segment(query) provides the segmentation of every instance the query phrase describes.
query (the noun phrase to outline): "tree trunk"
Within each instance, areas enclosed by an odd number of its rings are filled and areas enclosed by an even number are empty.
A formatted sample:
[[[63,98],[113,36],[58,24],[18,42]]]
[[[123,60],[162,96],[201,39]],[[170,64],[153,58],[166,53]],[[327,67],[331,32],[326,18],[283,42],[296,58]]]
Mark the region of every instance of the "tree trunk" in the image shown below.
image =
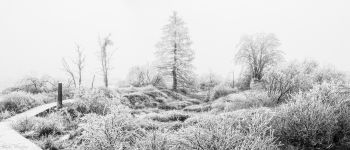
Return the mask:
[[[176,91],[177,89],[177,77],[176,68],[174,67],[172,72],[173,74],[173,90]]]
[[[79,73],[79,87],[81,87],[82,79],[82,72],[80,68]]]
[[[91,88],[92,90],[94,86],[95,76],[94,74],[91,84]]]
[[[177,91],[177,81],[178,83],[177,78],[177,65],[176,67],[177,63],[177,46],[175,42],[174,47],[174,61],[172,73],[173,75],[173,90],[176,91]]]
[[[107,89],[108,87],[108,77],[106,72],[104,75],[104,84]]]

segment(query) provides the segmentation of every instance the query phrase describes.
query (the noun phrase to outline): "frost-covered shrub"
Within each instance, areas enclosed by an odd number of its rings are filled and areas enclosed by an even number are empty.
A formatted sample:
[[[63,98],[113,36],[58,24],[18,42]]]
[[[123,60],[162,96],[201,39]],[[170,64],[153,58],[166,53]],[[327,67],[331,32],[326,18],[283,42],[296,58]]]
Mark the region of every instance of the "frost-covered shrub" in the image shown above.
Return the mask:
[[[325,67],[323,67],[316,70],[313,74],[313,81],[316,83],[320,84],[324,82],[332,82],[337,83],[344,84],[349,81],[348,80],[346,74],[338,70],[333,67],[329,66]]]
[[[109,109],[110,106],[119,103],[119,99],[110,93],[111,93],[108,89],[107,92],[105,90],[93,89],[95,90],[90,90],[86,91],[80,96],[79,101],[78,100],[75,104],[75,109],[81,113],[85,114],[90,113],[94,113],[98,114],[103,115],[107,114],[110,110]]]
[[[308,98],[301,95],[299,95],[294,98],[296,101],[284,104],[279,108],[278,115],[275,120],[275,127],[274,125],[276,135],[283,143],[292,145],[304,148],[319,148],[323,149],[328,147],[333,144],[333,139],[339,129],[338,124],[338,119],[339,115],[335,111],[334,107],[328,104],[325,104],[320,101],[313,99]]]
[[[161,114],[155,113],[148,114],[147,117],[148,118],[155,121],[163,122],[180,121],[184,121],[190,117],[191,116],[187,114],[187,113],[179,111],[167,111]]]
[[[349,112],[350,107],[349,94],[346,89],[343,88],[343,84],[322,82],[322,84],[316,84],[309,92],[301,92],[294,95],[291,101],[286,104],[281,105],[277,110],[278,114],[275,120],[274,126],[276,135],[283,143],[292,145],[305,149],[322,149],[331,148],[340,143],[347,143],[350,136],[350,110]]]
[[[0,111],[2,112],[6,110],[9,111],[19,113],[27,110],[38,105],[42,104],[42,102],[37,101],[33,98],[32,94],[27,93],[23,92],[14,92],[7,95],[6,94],[1,102],[0,100]]]
[[[106,149],[127,149],[134,146],[139,139],[144,136],[144,131],[138,126],[130,113],[128,113],[128,108],[121,106],[116,107],[118,108],[112,108],[111,113],[105,116],[101,116],[96,114],[89,114],[84,117],[85,122],[83,126],[84,130],[81,137],[83,141],[82,148],[87,150]]]
[[[141,87],[151,85],[157,87],[166,87],[164,78],[160,74],[156,72],[155,68],[154,68],[150,66],[136,66],[132,68],[131,68],[129,72],[127,81],[128,81],[130,85],[137,87]]]
[[[42,136],[46,137],[50,135],[55,135],[60,134],[62,133],[64,128],[61,123],[56,121],[52,118],[35,118],[35,124],[33,128],[34,128],[35,134],[36,135],[39,137],[43,137]]]
[[[242,111],[238,113],[232,114],[224,114],[219,116],[213,117],[204,117],[196,122],[192,121],[194,125],[181,129],[177,134],[178,138],[174,140],[176,148],[183,149],[193,150],[200,149],[263,149],[267,150],[274,149],[278,149],[279,144],[278,144],[277,140],[273,135],[273,130],[270,125],[271,125],[271,120],[273,116],[270,111],[251,110],[253,111]]]
[[[12,128],[19,132],[25,132],[29,131],[33,129],[36,122],[34,118],[30,118],[24,117],[26,118],[21,118],[16,121],[17,122],[12,123]]]
[[[301,91],[301,92],[310,90],[315,85],[321,84],[325,82],[329,82],[341,84],[345,84],[347,81],[346,75],[343,73],[333,68],[329,67],[320,67],[316,62],[312,61],[305,61],[301,63],[293,62],[273,68],[269,69],[265,74],[263,79],[265,84],[265,88],[268,92],[269,96],[273,98],[278,102],[284,101],[289,98],[293,94]]]
[[[135,147],[137,147],[134,149],[141,150],[166,150],[171,149],[172,145],[170,138],[171,134],[171,133],[164,132],[158,131],[150,131],[152,132],[147,132],[145,137],[138,141]]]
[[[235,92],[237,92],[228,85],[226,84],[221,84],[219,85],[218,85],[214,87],[212,93],[211,91],[210,99],[213,100],[218,99],[218,98],[226,96]]]
[[[0,112],[0,121],[4,119],[8,118],[16,114],[15,112],[11,112],[11,111],[6,110],[2,112]]]
[[[231,95],[217,100],[212,103],[212,112],[230,112],[242,109],[256,108],[261,107],[272,107],[275,105],[273,101],[268,96],[266,92],[264,91],[260,91],[248,90],[248,91],[232,94]]]

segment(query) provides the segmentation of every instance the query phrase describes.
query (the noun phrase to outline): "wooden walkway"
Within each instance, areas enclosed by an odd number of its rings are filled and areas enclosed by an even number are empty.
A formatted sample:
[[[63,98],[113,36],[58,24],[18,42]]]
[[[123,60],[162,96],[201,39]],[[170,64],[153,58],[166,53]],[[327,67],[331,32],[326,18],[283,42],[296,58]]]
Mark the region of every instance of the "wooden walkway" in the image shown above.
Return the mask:
[[[55,102],[43,105],[31,109],[25,112],[16,115],[1,122],[0,123],[0,150],[41,150],[41,148],[22,136],[22,135],[17,132],[13,129],[12,130],[11,124],[21,118],[30,117],[32,117],[55,106],[56,106],[56,102]],[[74,98],[69,100],[64,100],[63,103],[70,103],[75,102]]]

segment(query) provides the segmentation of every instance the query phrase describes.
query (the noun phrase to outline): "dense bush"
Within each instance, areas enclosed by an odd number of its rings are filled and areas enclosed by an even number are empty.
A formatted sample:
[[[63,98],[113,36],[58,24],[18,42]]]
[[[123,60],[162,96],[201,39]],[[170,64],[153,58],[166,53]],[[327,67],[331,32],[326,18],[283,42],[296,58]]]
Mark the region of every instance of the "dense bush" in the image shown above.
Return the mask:
[[[3,112],[7,110],[8,111],[18,113],[25,111],[31,108],[43,103],[34,99],[32,94],[30,94],[23,92],[14,92],[7,95],[6,94],[1,102],[0,100],[0,111]]]
[[[39,118],[39,117],[35,119],[35,123],[36,122],[33,128],[34,128],[35,133],[38,137],[42,137],[42,136],[46,137],[50,135],[60,134],[62,133],[64,128],[62,124],[61,123],[56,121],[55,118]]]
[[[293,145],[302,148],[311,149],[326,149],[336,145],[340,141],[342,141],[348,138],[350,121],[349,116],[349,102],[347,99],[348,95],[344,97],[339,92],[339,86],[327,83],[322,83],[324,84],[315,86],[310,92],[300,93],[294,96],[292,101],[279,107],[278,112],[279,115],[276,118],[274,127],[276,131],[276,135],[283,143]]]
[[[142,130],[135,122],[135,121],[130,114],[123,111],[128,111],[128,108],[120,106],[116,107],[118,108],[113,108],[111,114],[104,116],[100,116],[96,114],[89,114],[84,117],[85,123],[83,126],[84,130],[82,137],[84,144],[83,142],[82,148],[87,150],[92,149],[90,150],[103,149],[122,149],[129,148],[135,145],[136,141],[141,138],[145,134]]]
[[[26,118],[21,118],[16,121],[17,122],[12,123],[12,128],[19,132],[25,132],[29,131],[33,129],[36,123],[35,119],[34,118],[30,118],[24,117]]]
[[[190,150],[203,149],[254,149],[262,149],[268,150],[273,149],[278,149],[279,144],[278,144],[277,140],[273,135],[273,131],[270,125],[271,121],[273,115],[268,111],[264,113],[258,110],[251,111],[242,111],[238,113],[230,114],[224,114],[217,117],[208,117],[206,119],[199,121],[194,125],[181,129],[177,134],[179,138],[175,139],[175,144],[178,149],[186,149]]]
[[[237,92],[228,85],[226,84],[220,84],[216,86],[215,86],[212,91],[210,96],[210,100],[214,100],[219,98],[222,97],[226,96],[235,92]]]
[[[171,133],[169,132],[153,131],[149,131],[151,132],[147,132],[146,136],[136,143],[135,149],[140,150],[167,150],[172,148],[172,144],[170,139]]]
[[[2,91],[3,94],[8,94],[8,93],[21,91],[34,94],[46,92],[51,92],[56,90],[56,81],[54,81],[51,77],[45,76],[44,76],[40,78],[34,77],[27,77],[18,82],[18,83],[16,86],[12,87],[10,87]]]
[[[129,72],[127,81],[128,81],[130,85],[137,87],[152,85],[156,87],[165,87],[165,81],[163,77],[158,73],[154,70],[156,69],[149,66],[136,66],[132,68],[131,68]]]
[[[347,81],[346,75],[343,73],[333,68],[329,67],[320,67],[316,62],[312,61],[305,61],[301,63],[295,62],[288,63],[290,64],[280,65],[279,67],[271,68],[266,73],[263,79],[265,84],[265,88],[268,92],[269,96],[275,99],[276,102],[280,102],[290,98],[291,95],[300,91],[307,91],[311,89],[314,85],[321,84],[324,82],[332,82],[340,84],[345,84]]]
[[[80,96],[78,101],[75,104],[75,109],[81,113],[85,114],[90,113],[94,113],[98,114],[103,115],[107,114],[110,110],[109,109],[110,106],[114,104],[118,104],[119,102],[118,98],[115,97],[110,90],[106,89],[95,89],[91,90],[87,90],[83,92]]]

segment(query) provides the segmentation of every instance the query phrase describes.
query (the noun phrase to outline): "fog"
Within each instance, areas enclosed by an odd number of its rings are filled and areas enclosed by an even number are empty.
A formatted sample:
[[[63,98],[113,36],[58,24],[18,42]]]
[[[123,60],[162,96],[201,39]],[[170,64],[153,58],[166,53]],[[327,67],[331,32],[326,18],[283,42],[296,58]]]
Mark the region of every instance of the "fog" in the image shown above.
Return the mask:
[[[267,0],[263,1],[257,0],[223,1],[183,0],[172,1],[168,0],[118,0],[105,1],[67,0],[54,1],[48,0],[0,0],[0,89],[10,85],[25,76],[37,76],[48,75],[58,78],[65,78],[61,62],[62,57],[71,58],[75,57],[75,44],[79,44],[83,48],[86,55],[87,66],[83,76],[84,82],[90,82],[94,73],[99,76],[99,66],[96,54],[99,48],[97,39],[110,33],[114,43],[113,47],[116,51],[114,56],[111,77],[112,85],[119,79],[124,79],[130,67],[150,63],[155,60],[154,54],[156,50],[155,44],[161,39],[161,29],[166,23],[172,11],[177,11],[186,23],[193,43],[192,47],[196,53],[194,64],[196,68],[195,72],[199,74],[211,71],[227,76],[231,74],[233,70],[239,70],[240,66],[234,66],[233,61],[237,43],[242,35],[263,32],[276,34],[282,44],[281,48],[285,53],[286,58],[290,60],[297,59],[311,58],[327,64],[331,64],[344,71],[350,71],[349,51],[350,19],[349,2],[345,0],[325,1],[297,0],[291,1]]]

